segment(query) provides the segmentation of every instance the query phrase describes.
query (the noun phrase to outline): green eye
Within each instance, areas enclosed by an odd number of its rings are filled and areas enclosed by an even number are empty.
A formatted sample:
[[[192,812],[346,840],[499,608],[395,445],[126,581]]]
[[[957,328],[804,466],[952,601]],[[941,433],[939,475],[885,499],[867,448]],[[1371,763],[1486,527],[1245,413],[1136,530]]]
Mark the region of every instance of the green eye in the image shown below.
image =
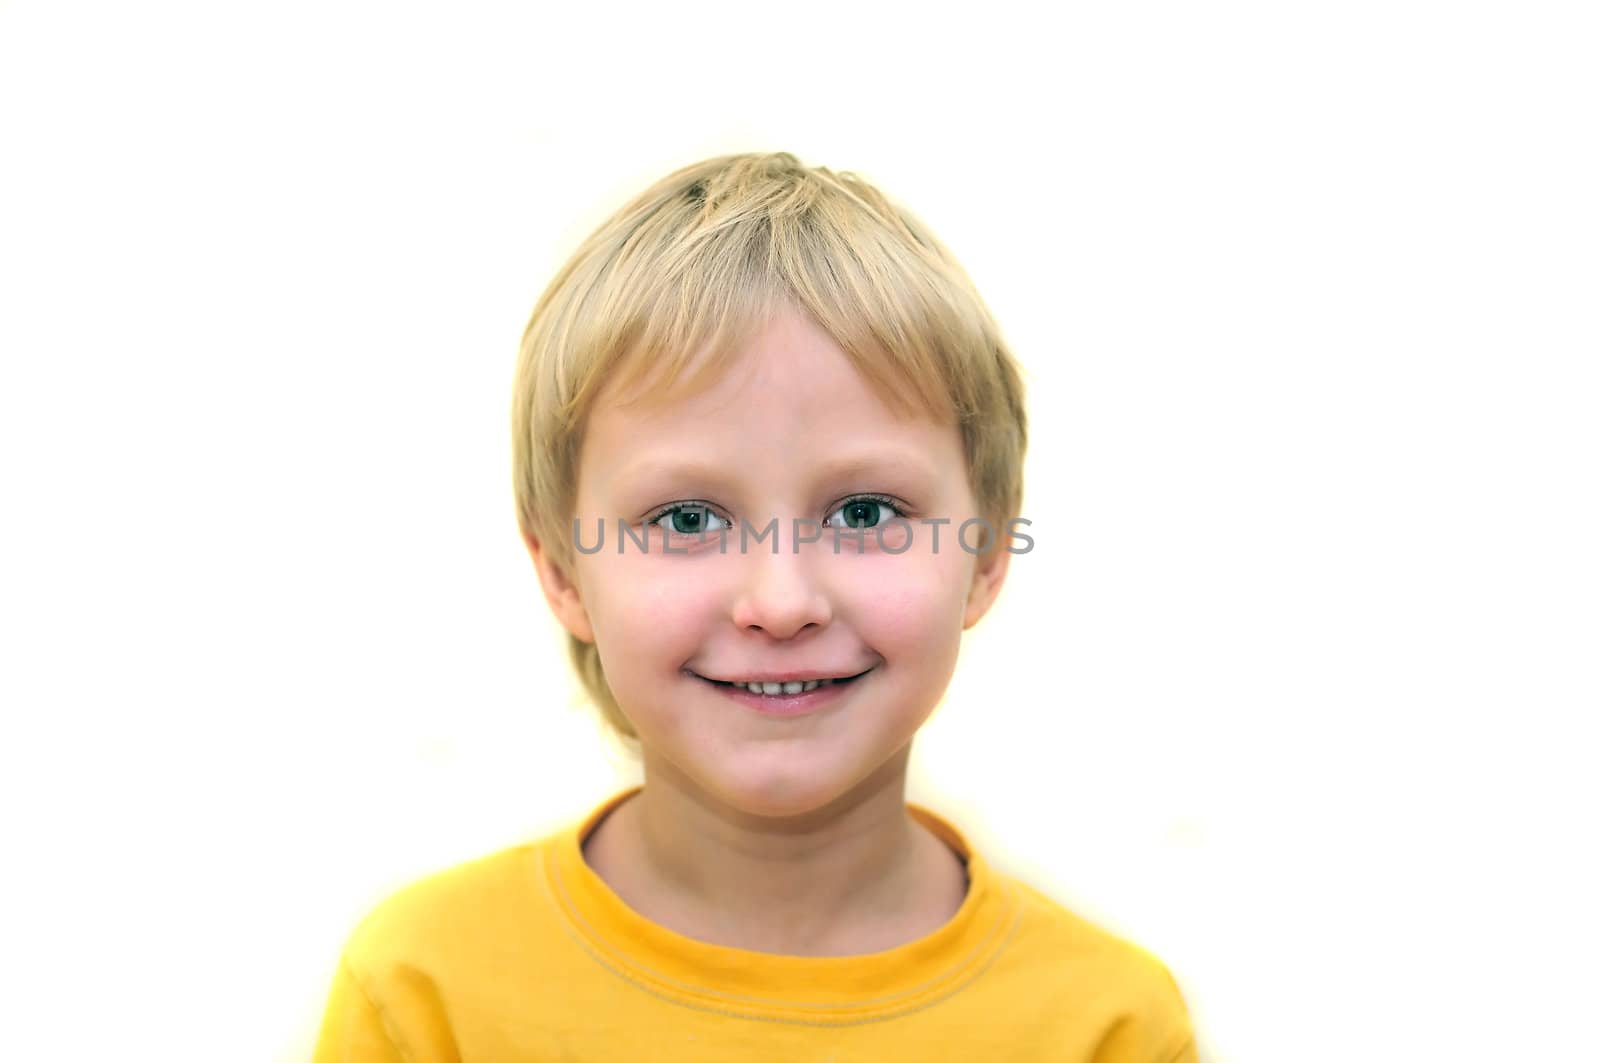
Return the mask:
[[[848,527],[870,527],[877,524],[880,513],[880,505],[872,501],[858,501],[847,504],[841,511]]]
[[[708,523],[709,513],[702,509],[681,509],[672,511],[668,516],[671,526],[674,531],[685,534],[692,534],[697,533],[704,529]]]
[[[658,525],[671,534],[686,535],[696,535],[718,531],[728,526],[726,521],[712,512],[708,506],[696,504],[680,504],[666,508],[649,519],[646,525]]]
[[[829,526],[853,530],[872,529],[891,518],[905,516],[897,505],[885,496],[855,496],[845,501],[825,523]],[[842,518],[838,522],[835,517]]]

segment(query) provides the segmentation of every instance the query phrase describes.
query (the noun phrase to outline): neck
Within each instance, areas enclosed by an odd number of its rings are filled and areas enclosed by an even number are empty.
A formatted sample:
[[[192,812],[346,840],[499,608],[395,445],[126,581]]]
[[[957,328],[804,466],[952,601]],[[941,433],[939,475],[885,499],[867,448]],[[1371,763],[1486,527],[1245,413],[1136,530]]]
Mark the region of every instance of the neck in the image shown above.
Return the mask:
[[[889,948],[941,926],[959,906],[966,882],[955,854],[910,817],[904,801],[905,763],[909,749],[846,795],[801,815],[765,818],[725,806],[665,767],[653,772],[647,759],[644,790],[612,812],[591,837],[590,864],[631,907],[655,921],[696,939],[761,951],[801,955],[851,954]]]

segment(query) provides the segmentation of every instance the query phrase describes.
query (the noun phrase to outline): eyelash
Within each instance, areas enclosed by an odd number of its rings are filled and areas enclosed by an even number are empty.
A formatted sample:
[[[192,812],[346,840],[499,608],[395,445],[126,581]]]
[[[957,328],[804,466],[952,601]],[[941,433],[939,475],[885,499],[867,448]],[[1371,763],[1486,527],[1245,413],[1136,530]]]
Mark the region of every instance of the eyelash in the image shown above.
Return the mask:
[[[873,502],[890,509],[894,517],[905,518],[909,515],[909,507],[890,497],[878,494],[867,493],[847,496],[826,515],[830,516],[855,502]],[[690,509],[705,509],[732,525],[732,520],[719,512],[718,508],[704,502],[694,501],[692,502],[677,502],[660,508],[647,517],[643,523],[647,526],[652,525],[675,512]]]
[[[889,509],[894,517],[904,518],[908,516],[908,508],[891,498],[883,495],[869,493],[860,495],[853,495],[846,498],[828,514],[829,516],[856,502],[873,502]]]
[[[700,502],[686,501],[671,504],[660,508],[644,519],[643,524],[648,527],[671,515],[676,512],[692,509],[703,509],[718,515],[720,519],[725,519],[709,504]]]

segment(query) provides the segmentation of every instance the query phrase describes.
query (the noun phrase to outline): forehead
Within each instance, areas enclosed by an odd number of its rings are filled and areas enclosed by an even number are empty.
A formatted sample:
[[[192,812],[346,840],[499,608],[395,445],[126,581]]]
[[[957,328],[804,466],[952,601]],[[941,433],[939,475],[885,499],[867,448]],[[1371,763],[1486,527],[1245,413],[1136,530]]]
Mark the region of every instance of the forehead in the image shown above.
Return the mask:
[[[740,404],[782,401],[785,408],[810,407],[814,412],[843,411],[910,424],[927,421],[955,423],[948,411],[929,411],[910,380],[896,380],[896,370],[883,359],[872,359],[869,372],[838,345],[829,334],[802,312],[785,311],[721,347],[709,345],[680,368],[662,370],[639,355],[599,392],[590,419],[661,421],[710,414]]]
[[[826,465],[844,469],[888,462],[905,466],[926,465],[933,454],[948,460],[947,444],[956,437],[954,416],[937,418],[922,410],[905,393],[871,380],[824,330],[802,315],[779,315],[719,358],[708,355],[674,380],[646,373],[625,385],[607,385],[596,398],[585,433],[585,461],[647,467],[652,455],[674,455],[704,464],[734,460]]]

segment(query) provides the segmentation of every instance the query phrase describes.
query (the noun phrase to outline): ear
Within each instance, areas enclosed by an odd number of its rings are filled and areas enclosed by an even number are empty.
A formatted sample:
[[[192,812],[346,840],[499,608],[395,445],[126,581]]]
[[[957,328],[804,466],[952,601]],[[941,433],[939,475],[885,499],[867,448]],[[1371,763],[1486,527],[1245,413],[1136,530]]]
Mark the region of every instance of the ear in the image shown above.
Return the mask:
[[[564,628],[571,634],[582,641],[591,643],[595,641],[592,627],[581,599],[578,588],[536,537],[527,534],[525,543],[534,564],[544,594],[552,610]]]
[[[978,556],[963,616],[963,631],[972,628],[987,612],[997,597],[1008,570],[1011,553],[1009,549],[1010,535],[998,536],[991,549]]]

